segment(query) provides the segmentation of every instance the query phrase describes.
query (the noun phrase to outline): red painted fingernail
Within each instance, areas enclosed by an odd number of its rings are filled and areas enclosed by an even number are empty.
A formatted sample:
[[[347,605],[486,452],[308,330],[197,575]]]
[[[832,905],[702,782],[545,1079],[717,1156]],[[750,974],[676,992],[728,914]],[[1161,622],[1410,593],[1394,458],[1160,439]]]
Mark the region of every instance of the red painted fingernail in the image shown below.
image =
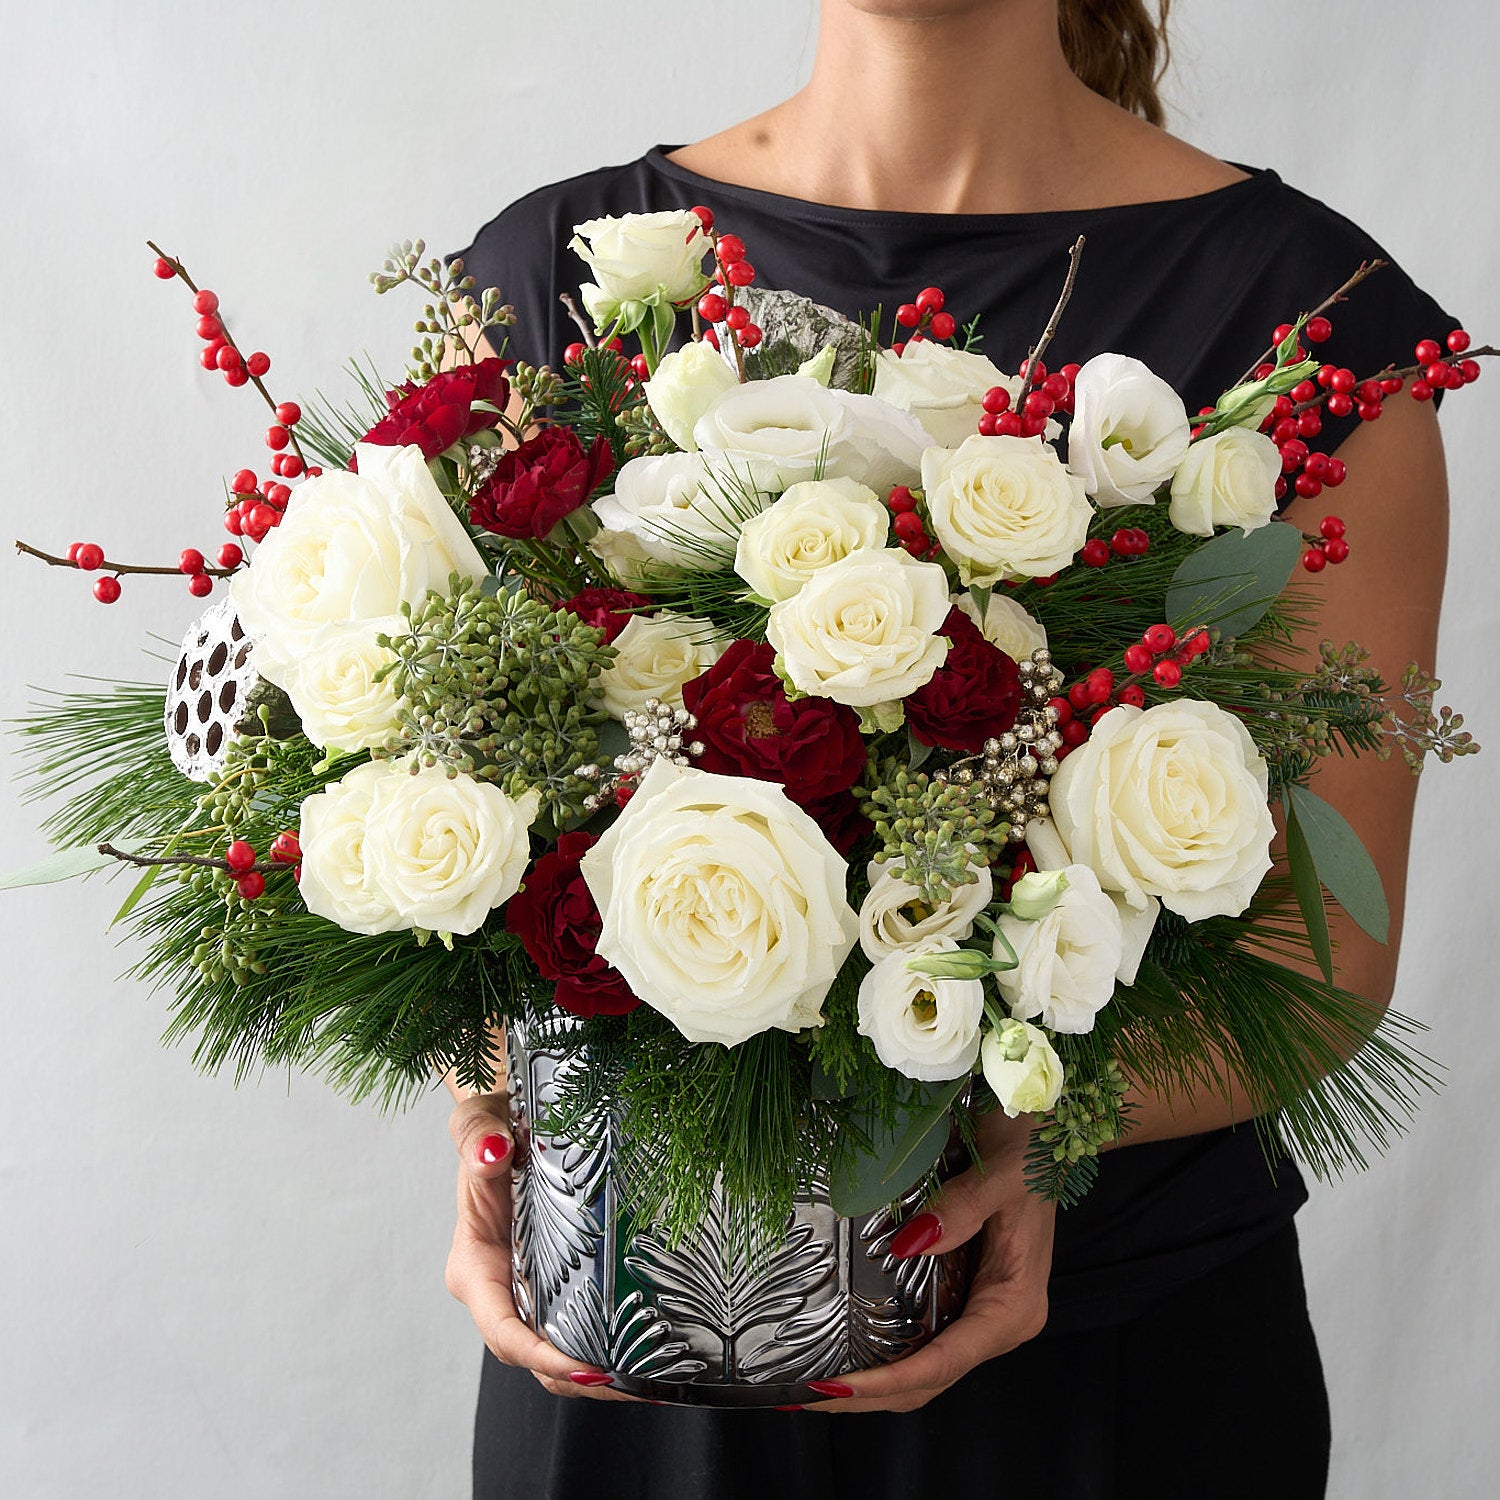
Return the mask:
[[[807,1382],[808,1387],[822,1395],[832,1398],[847,1398],[855,1395],[854,1388],[843,1382],[834,1380],[818,1380]]]
[[[578,1385],[588,1387],[598,1387],[612,1385],[614,1379],[609,1373],[592,1371],[574,1371],[569,1373],[568,1379]]]
[[[498,1134],[484,1136],[478,1143],[476,1149],[477,1158],[482,1164],[491,1165],[503,1161],[509,1153],[511,1148],[509,1140],[505,1136]]]
[[[801,1411],[805,1408],[801,1405],[794,1404],[790,1405],[779,1405],[773,1408],[775,1411],[792,1412]]]
[[[942,1237],[943,1230],[941,1222],[935,1214],[923,1213],[910,1220],[899,1232],[891,1243],[890,1252],[894,1257],[904,1259],[913,1257],[926,1251]]]

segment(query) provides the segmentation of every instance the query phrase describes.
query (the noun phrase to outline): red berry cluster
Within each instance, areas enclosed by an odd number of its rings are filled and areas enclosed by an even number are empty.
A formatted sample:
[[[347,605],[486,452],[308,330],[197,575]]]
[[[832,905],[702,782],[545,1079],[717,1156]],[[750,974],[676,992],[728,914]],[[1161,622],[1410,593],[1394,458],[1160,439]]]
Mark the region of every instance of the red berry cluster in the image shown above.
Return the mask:
[[[985,436],[1040,436],[1045,433],[1048,420],[1057,412],[1072,413],[1074,397],[1073,385],[1080,368],[1078,364],[1069,364],[1050,374],[1043,362],[1024,360],[1019,371],[1027,388],[1020,409],[1012,409],[1012,400],[1008,389],[998,386],[990,388],[982,398],[983,411],[978,422],[978,431]]]
[[[1176,687],[1181,680],[1183,668],[1210,648],[1211,639],[1207,630],[1199,627],[1179,640],[1174,628],[1164,622],[1149,627],[1143,632],[1141,641],[1126,648],[1123,654],[1125,667],[1132,677],[1139,678],[1149,673],[1159,687],[1169,689]],[[1119,702],[1133,702],[1139,707],[1145,701],[1138,684],[1132,682],[1120,690]],[[1136,692],[1128,699],[1125,695],[1132,687]]]
[[[1305,570],[1315,573],[1322,571],[1326,565],[1342,563],[1349,556],[1350,548],[1345,536],[1345,522],[1338,516],[1331,515],[1323,518],[1320,524],[1318,537],[1304,537],[1311,544],[1301,556],[1301,564]]]
[[[1151,538],[1145,530],[1138,528],[1118,528],[1107,542],[1101,537],[1091,538],[1085,542],[1079,553],[1079,560],[1085,567],[1100,568],[1106,566],[1112,557],[1129,558],[1146,555],[1151,550]]]
[[[909,341],[921,341],[925,336],[942,342],[951,339],[957,331],[957,322],[953,315],[945,310],[946,299],[943,290],[930,285],[919,292],[913,302],[899,305],[895,315],[897,325],[911,331],[908,340],[893,343],[893,351],[899,356]]]
[[[762,342],[763,332],[753,321],[748,309],[734,301],[736,290],[751,286],[756,278],[755,268],[747,258],[746,246],[741,238],[731,233],[713,236],[715,264],[713,280],[723,291],[705,291],[696,303],[698,316],[709,325],[726,325],[739,349],[753,349]],[[697,205],[692,210],[698,217],[705,233],[713,235],[714,214],[707,206]],[[719,338],[715,328],[709,327],[702,337],[714,347],[719,347]]]
[[[923,558],[938,550],[939,543],[928,534],[926,521],[918,508],[918,499],[908,486],[896,486],[890,492],[887,503],[893,517],[892,528],[901,547],[914,557]]]
[[[196,331],[204,346],[199,355],[200,363],[205,370],[221,372],[228,386],[237,387],[264,376],[270,369],[270,358],[265,353],[257,351],[245,357],[232,341],[219,314],[219,298],[212,290],[201,289],[194,292],[193,307],[198,316]],[[181,274],[171,263],[159,258],[155,266],[155,274],[170,276]]]
[[[229,874],[235,877],[236,891],[244,900],[255,900],[265,893],[266,883],[264,871],[257,868],[258,856],[254,846],[246,840],[236,839],[226,847],[223,857],[223,863]],[[295,880],[300,877],[300,863],[302,855],[298,834],[295,830],[286,830],[276,836],[270,847],[269,856],[271,864],[291,868]]]

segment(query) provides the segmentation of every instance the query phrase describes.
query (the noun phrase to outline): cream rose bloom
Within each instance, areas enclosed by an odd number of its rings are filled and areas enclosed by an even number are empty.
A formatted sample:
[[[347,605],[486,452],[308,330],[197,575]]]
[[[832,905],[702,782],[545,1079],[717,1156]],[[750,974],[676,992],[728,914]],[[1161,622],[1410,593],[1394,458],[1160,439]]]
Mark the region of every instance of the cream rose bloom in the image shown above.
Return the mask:
[[[949,642],[938,632],[950,608],[946,574],[939,565],[917,561],[901,549],[855,551],[814,576],[796,595],[771,607],[766,636],[780,656],[783,670],[797,690],[859,708],[900,700],[930,680],[946,657]]]
[[[971,935],[975,918],[988,906],[993,895],[993,877],[987,864],[970,865],[976,880],[955,888],[946,901],[930,908],[919,891],[894,871],[891,865],[871,862],[867,871],[871,884],[859,913],[860,941],[863,952],[874,963],[900,951],[909,951],[937,938],[960,940]]]
[[[908,959],[925,954],[955,951],[959,945],[950,938],[934,938],[914,949],[898,951],[878,961],[861,981],[857,999],[857,1031],[870,1039],[882,1064],[919,1082],[951,1081],[970,1072],[979,1054],[984,988],[979,980],[930,977],[908,968]]]
[[[845,899],[845,864],[810,817],[771,782],[718,775],[656,759],[620,816],[583,858],[580,869],[603,918],[597,950],[646,1002],[666,1016],[690,1041],[735,1045],[772,1027],[794,1032],[822,1023],[822,1001],[856,938],[856,917]]]
[[[1048,643],[1045,627],[1010,595],[998,591],[991,594],[982,609],[978,601],[968,592],[956,596],[953,603],[977,625],[986,640],[1017,662],[1026,660],[1037,650],[1046,648]]]
[[[716,399],[695,425],[693,436],[700,450],[738,464],[753,462],[771,469],[779,489],[817,477],[854,479],[883,494],[896,484],[915,483],[923,451],[932,441],[917,419],[873,397],[824,387],[806,375],[786,375],[735,386]]]
[[[994,974],[996,984],[1017,1019],[1039,1017],[1052,1031],[1077,1034],[1092,1030],[1097,1013],[1112,999],[1123,950],[1123,930],[1119,912],[1091,869],[1075,863],[1060,872],[1066,882],[1051,909],[1035,920],[1025,920],[1007,911],[998,917],[994,956],[998,961],[1007,958],[1006,942],[1017,958],[1017,967]]]
[[[1104,890],[1120,891],[1128,904],[1140,911],[1153,895],[1188,921],[1243,912],[1271,864],[1269,848],[1274,829],[1268,804],[1268,769],[1242,722],[1206,700],[1182,699],[1145,709],[1117,706],[1097,720],[1089,739],[1067,756],[1048,789],[1052,818],[1072,861],[1091,867]]]
[[[1068,468],[1084,480],[1088,491],[1102,509],[1150,500],[1156,489],[1175,472],[1189,448],[1190,428],[1185,408],[1177,393],[1140,360],[1107,352],[1093,357],[1082,366],[1074,382],[1074,414],[1068,442]]]
[[[266,535],[249,567],[234,577],[229,593],[243,625],[255,642],[255,669],[278,686],[302,655],[314,649],[325,628],[380,620],[399,614],[402,603],[419,603],[431,589],[446,593],[451,573],[476,582],[490,571],[437,486],[418,447],[356,446],[359,472],[332,471],[306,481],[295,489],[281,524]]]
[[[680,449],[693,450],[698,447],[692,433],[695,424],[715,399],[739,383],[735,372],[712,346],[702,341],[694,341],[663,357],[654,373],[644,384],[643,389],[650,408],[665,432]]]
[[[1216,527],[1237,526],[1248,532],[1268,523],[1276,513],[1275,485],[1282,472],[1279,450],[1267,435],[1241,427],[1234,427],[1192,443],[1172,479],[1169,518],[1178,531],[1206,537],[1212,535]]]
[[[966,584],[992,585],[1000,580],[1045,576],[1065,568],[1086,539],[1092,512],[1082,480],[1067,471],[1053,448],[1038,438],[974,435],[965,439],[956,450],[930,448],[922,457],[922,483],[935,534]]]
[[[644,306],[662,302],[681,303],[696,295],[706,283],[701,264],[713,245],[696,214],[685,209],[596,218],[576,225],[568,247],[587,264],[595,280],[580,287],[584,304],[600,332],[624,312],[629,320]]]
[[[997,1029],[985,1034],[980,1053],[981,1067],[985,1078],[1007,1116],[1013,1118],[1022,1113],[1044,1113],[1057,1103],[1064,1079],[1064,1069],[1045,1032],[1030,1023],[1007,1018]]]
[[[797,483],[742,527],[736,548],[734,569],[757,596],[774,603],[791,597],[816,573],[853,552],[886,546],[890,515],[872,490],[848,478],[837,478]]]
[[[653,615],[633,614],[613,643],[617,654],[614,663],[598,675],[597,684],[603,707],[614,718],[623,720],[626,710],[641,708],[652,697],[677,706],[683,702],[682,686],[705,671],[722,655],[726,644],[709,620],[663,612]]]
[[[407,623],[400,615],[350,626],[326,626],[312,647],[283,673],[282,686],[290,698],[308,738],[318,746],[347,753],[383,745],[397,729],[400,701],[388,676],[377,680],[379,672],[394,661],[394,652],[378,643],[379,634],[395,637],[406,632]]]
[[[302,800],[299,816],[299,834],[302,856],[298,890],[309,911],[353,933],[374,935],[406,926],[388,893],[378,888],[370,878],[365,858],[366,828],[376,786],[385,779],[407,773],[389,760],[363,764],[321,791]]]
[[[1020,388],[986,357],[926,339],[908,343],[901,354],[881,349],[876,359],[873,395],[915,416],[941,447],[956,447],[976,432],[984,394],[993,387]]]

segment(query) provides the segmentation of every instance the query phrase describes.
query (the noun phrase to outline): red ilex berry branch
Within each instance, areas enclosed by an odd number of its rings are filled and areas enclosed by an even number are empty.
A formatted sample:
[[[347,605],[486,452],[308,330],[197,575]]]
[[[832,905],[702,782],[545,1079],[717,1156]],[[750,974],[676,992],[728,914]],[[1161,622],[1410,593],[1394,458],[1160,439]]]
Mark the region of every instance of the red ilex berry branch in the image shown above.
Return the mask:
[[[1344,300],[1351,291],[1370,275],[1387,267],[1389,263],[1378,258],[1370,262],[1363,263],[1349,279],[1301,320],[1305,328],[1322,313]],[[1255,371],[1263,364],[1276,361],[1280,346],[1292,329],[1288,325],[1285,331],[1277,330],[1283,337],[1275,339],[1270,347],[1261,354],[1235,384],[1240,386],[1258,378]]]
[[[108,561],[96,545],[90,543],[74,544],[70,556],[58,556],[48,553],[17,539],[14,544],[17,551],[37,558],[52,566],[71,567],[87,571],[102,571],[120,575],[135,574],[142,575],[179,576],[186,572],[202,573],[212,577],[228,577],[237,570],[232,567],[208,567],[205,563],[197,568],[190,570],[181,565],[166,566],[125,564]],[[96,560],[93,553],[100,553]]]
[[[1054,336],[1062,314],[1071,298],[1074,289],[1086,238],[1080,235],[1069,250],[1069,268],[1058,300],[1039,340],[1030,350],[1021,368],[1022,384],[1017,404],[1022,404],[1035,380],[1040,379],[1041,358]]]
[[[239,866],[222,857],[189,854],[150,856],[131,853],[106,842],[97,846],[98,852],[123,862],[142,867],[156,867],[183,866],[213,869],[230,875],[237,879],[252,874],[263,875],[274,872],[288,872],[293,866],[277,861],[258,861],[246,866]]]
[[[912,330],[910,340],[920,340],[927,335],[938,341],[948,341],[957,332],[957,322],[954,316],[946,310],[946,298],[942,289],[930,285],[919,292],[913,302],[898,306],[895,316],[898,326]],[[893,352],[900,356],[906,346],[903,341],[892,345]]]

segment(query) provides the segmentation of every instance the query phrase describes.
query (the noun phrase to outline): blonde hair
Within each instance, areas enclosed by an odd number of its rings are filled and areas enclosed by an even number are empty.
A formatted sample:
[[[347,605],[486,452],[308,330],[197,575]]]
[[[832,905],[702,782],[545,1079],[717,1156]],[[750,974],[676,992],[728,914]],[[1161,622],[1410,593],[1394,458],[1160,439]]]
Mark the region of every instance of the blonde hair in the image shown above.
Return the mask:
[[[1164,111],[1157,87],[1170,61],[1167,27],[1170,0],[1157,0],[1155,17],[1145,0],[1059,0],[1058,25],[1063,50],[1071,70],[1093,91],[1160,127],[1164,122]]]

